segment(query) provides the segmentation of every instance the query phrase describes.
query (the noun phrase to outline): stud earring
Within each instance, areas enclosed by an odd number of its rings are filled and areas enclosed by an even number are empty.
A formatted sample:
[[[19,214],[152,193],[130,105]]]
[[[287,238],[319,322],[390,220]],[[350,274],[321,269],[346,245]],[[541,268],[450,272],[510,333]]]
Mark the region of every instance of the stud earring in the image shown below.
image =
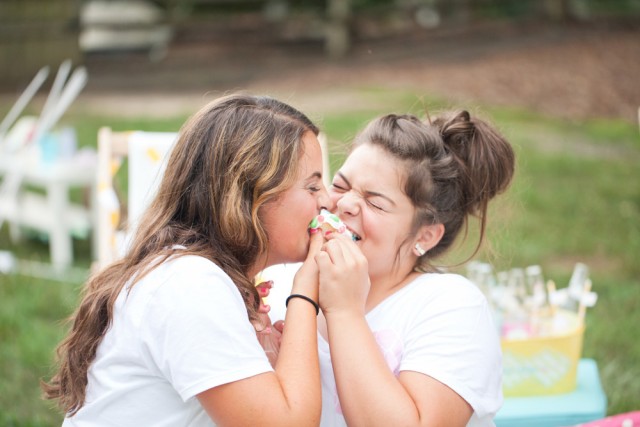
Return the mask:
[[[415,246],[415,248],[420,257],[421,256],[425,255],[426,251],[417,243]]]

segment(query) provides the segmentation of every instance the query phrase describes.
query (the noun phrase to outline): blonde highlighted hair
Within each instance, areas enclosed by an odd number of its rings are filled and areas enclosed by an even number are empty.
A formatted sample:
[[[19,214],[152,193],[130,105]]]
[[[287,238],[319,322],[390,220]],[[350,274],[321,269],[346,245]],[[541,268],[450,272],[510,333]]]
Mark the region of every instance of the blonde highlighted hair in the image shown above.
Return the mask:
[[[299,160],[303,151],[302,137],[307,131],[318,135],[318,129],[305,115],[290,106],[272,98],[243,95],[231,95],[216,100],[204,107],[184,124],[170,157],[156,196],[143,216],[129,252],[125,256],[91,278],[85,286],[78,308],[71,318],[71,329],[57,348],[58,368],[51,380],[41,384],[46,398],[56,399],[64,412],[73,415],[84,405],[88,370],[95,357],[97,349],[112,320],[115,301],[126,283],[136,274],[135,281],[139,280],[161,260],[173,255],[200,255],[217,264],[232,278],[244,299],[249,319],[256,321],[259,297],[248,272],[260,255],[268,251],[268,236],[259,214],[260,208],[291,186],[297,174]],[[176,254],[173,245],[180,245],[188,248]]]

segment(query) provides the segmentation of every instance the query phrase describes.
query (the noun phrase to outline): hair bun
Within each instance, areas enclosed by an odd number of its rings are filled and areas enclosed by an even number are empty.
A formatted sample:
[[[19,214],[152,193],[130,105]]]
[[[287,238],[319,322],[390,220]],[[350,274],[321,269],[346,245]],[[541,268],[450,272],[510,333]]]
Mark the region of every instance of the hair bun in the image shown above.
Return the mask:
[[[462,176],[464,181],[466,204],[470,213],[474,214],[480,211],[484,211],[489,200],[507,188],[513,176],[515,165],[515,156],[510,145],[496,129],[483,120],[476,117],[472,119],[468,111],[463,110],[454,112],[446,113],[434,120],[434,125],[438,127],[445,145],[457,160],[463,170]]]
[[[471,119],[469,112],[465,110],[449,113],[442,117],[438,118],[433,123],[438,127],[446,147],[458,157],[464,160],[468,157],[469,144],[474,135],[475,129],[475,125]]]

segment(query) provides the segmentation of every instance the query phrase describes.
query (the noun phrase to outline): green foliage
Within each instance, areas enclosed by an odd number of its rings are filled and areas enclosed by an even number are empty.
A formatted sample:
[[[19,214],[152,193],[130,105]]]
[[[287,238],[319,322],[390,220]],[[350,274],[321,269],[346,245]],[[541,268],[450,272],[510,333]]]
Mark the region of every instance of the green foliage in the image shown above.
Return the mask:
[[[593,11],[601,15],[623,15],[635,12],[640,12],[640,0],[591,0],[590,3]]]
[[[501,269],[540,263],[547,277],[566,287],[575,262],[584,262],[590,267],[594,288],[600,296],[597,306],[588,312],[583,355],[597,360],[609,404],[607,411],[611,414],[640,409],[640,345],[633,334],[640,321],[640,266],[636,260],[640,249],[640,179],[637,166],[640,156],[640,138],[636,124],[605,120],[572,123],[513,109],[475,109],[471,113],[491,117],[516,148],[518,162],[515,180],[508,192],[497,200],[491,209],[487,244],[475,258],[489,261]],[[61,414],[40,398],[39,380],[50,376],[55,346],[66,331],[62,321],[73,312],[79,289],[79,282],[55,281],[15,275],[0,275],[0,426],[60,426]],[[413,112],[422,116],[425,109],[432,115],[449,105],[441,100],[419,99],[410,94],[361,88],[372,101],[367,108],[324,114],[318,122],[329,138],[333,172],[341,164],[351,140],[369,119],[386,112]],[[98,127],[108,124],[115,130],[138,130],[177,131],[186,117],[153,120],[87,116],[77,113],[67,118],[77,130],[79,139],[89,146],[95,146]],[[19,258],[45,262],[49,259],[46,242],[34,238],[15,245],[10,243],[6,226],[0,229],[0,250],[12,250]],[[89,242],[78,239],[75,243],[76,267],[88,268]],[[468,241],[456,249],[456,261],[464,260],[473,250],[473,237],[477,231],[471,227]]]

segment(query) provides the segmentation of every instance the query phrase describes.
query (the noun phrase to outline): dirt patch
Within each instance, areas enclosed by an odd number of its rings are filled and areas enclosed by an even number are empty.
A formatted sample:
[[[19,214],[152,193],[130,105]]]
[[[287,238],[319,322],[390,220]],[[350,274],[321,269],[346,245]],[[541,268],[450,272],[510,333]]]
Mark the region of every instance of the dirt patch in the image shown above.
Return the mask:
[[[456,102],[475,102],[523,107],[548,115],[571,119],[583,119],[595,117],[615,117],[633,122],[637,121],[640,104],[640,29],[553,28],[543,27],[520,29],[502,27],[497,33],[473,35],[457,35],[434,40],[415,40],[399,42],[397,47],[384,46],[386,53],[378,53],[379,61],[364,59],[361,53],[351,65],[326,64],[306,70],[304,74],[289,73],[267,82],[270,87],[303,88],[307,86],[342,87],[365,85],[413,90],[418,95],[437,95]],[[373,57],[377,48],[369,48]]]

